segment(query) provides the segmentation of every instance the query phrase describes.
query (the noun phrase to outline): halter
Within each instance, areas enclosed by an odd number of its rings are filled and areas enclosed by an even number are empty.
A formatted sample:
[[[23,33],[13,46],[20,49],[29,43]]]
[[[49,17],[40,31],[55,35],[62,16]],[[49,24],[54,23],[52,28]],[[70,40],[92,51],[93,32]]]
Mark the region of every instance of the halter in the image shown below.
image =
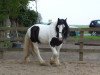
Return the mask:
[[[58,30],[57,35],[58,38],[60,33],[63,37],[63,32],[59,32]],[[64,33],[65,33],[65,32],[64,31]]]
[[[63,32],[59,32],[57,33],[61,33]]]

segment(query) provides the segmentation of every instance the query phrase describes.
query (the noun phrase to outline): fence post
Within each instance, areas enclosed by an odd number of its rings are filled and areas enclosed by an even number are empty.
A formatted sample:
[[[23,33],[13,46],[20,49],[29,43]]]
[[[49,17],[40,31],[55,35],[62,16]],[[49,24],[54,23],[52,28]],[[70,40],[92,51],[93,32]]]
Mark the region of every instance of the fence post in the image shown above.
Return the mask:
[[[0,52],[0,59],[4,58],[3,57],[3,53],[4,53],[2,49]]]
[[[1,40],[0,43],[0,59],[4,58],[3,57],[3,53],[1,49],[2,45],[1,44]],[[4,32],[0,31],[0,38],[2,38],[3,34],[2,36],[3,33]]]
[[[84,31],[80,31],[80,36],[79,43],[80,41],[79,49],[80,47],[79,52],[79,61],[83,61],[83,41]]]

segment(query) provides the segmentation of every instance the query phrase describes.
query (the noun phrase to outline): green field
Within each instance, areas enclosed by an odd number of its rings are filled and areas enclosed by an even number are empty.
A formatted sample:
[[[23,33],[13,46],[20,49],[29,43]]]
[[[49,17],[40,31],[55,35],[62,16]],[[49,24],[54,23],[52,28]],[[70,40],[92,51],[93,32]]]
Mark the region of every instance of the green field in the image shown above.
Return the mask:
[[[89,40],[99,40],[100,42],[100,36],[84,36],[84,39]],[[76,36],[73,38],[78,39],[79,39],[79,36]]]

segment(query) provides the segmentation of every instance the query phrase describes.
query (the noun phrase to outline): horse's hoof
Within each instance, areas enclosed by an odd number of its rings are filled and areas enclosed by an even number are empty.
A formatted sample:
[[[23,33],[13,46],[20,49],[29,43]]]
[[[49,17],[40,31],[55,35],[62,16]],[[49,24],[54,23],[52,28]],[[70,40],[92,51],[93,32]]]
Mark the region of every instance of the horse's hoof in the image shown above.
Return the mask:
[[[57,66],[61,66],[61,64],[52,64],[52,66],[57,67]]]
[[[28,64],[30,61],[31,60],[24,60],[20,63],[24,64]]]
[[[50,61],[51,66],[52,65],[56,63],[54,61]]]
[[[40,63],[41,66],[48,66],[50,64],[44,63]]]
[[[54,62],[55,61],[50,61],[50,64],[54,66],[60,66],[62,64],[58,63]]]

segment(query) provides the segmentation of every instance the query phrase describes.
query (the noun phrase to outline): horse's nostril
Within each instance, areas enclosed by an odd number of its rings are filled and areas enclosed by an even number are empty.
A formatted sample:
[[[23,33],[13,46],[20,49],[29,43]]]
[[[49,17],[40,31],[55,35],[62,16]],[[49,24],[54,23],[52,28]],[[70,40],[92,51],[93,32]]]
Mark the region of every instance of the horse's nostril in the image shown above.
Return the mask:
[[[59,38],[60,41],[63,41],[63,38]]]

